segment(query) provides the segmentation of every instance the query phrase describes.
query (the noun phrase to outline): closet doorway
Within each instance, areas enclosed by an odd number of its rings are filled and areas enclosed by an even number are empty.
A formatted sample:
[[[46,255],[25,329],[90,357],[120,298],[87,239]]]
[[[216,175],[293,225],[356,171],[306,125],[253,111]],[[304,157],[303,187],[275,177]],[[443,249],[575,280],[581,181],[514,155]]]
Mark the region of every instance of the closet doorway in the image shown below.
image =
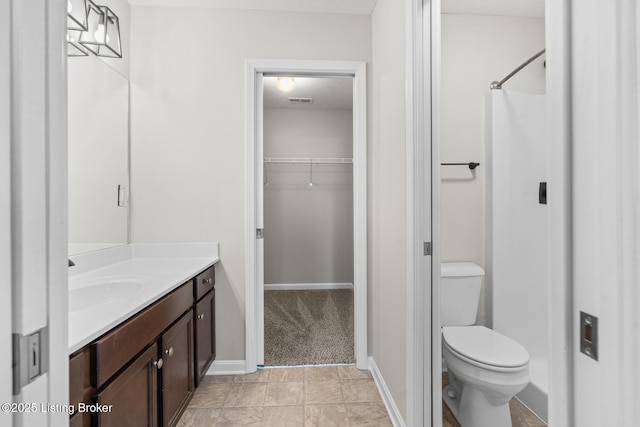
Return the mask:
[[[279,366],[354,363],[361,369],[368,368],[366,338],[366,143],[364,63],[301,61],[248,61],[248,112],[249,132],[247,144],[249,184],[247,236],[247,373],[261,366]]]
[[[263,79],[263,157],[264,278],[264,366],[285,366],[354,363],[353,288],[353,77],[284,76],[265,75]]]

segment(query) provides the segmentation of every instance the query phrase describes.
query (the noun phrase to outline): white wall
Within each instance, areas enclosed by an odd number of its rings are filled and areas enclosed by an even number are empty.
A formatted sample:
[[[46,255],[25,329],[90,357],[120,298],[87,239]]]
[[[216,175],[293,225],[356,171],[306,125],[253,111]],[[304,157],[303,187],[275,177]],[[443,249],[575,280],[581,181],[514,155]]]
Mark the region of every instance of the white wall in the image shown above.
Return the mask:
[[[265,164],[268,182],[264,187],[265,255],[265,284],[326,283],[353,283],[353,169],[351,164],[333,165],[313,165],[313,186],[309,186],[310,165]],[[300,157],[307,158],[330,157],[352,158],[353,141],[353,113],[351,109],[311,109],[303,104],[296,109],[267,108],[264,112],[264,157]]]
[[[485,263],[485,187],[484,98],[491,82],[502,78],[527,59],[545,47],[544,19],[500,16],[442,14],[441,162],[481,162],[480,166],[473,172],[463,166],[443,166],[441,170],[442,175],[441,198],[441,250],[443,262],[458,261],[472,261],[484,267]],[[503,85],[505,89],[530,93],[545,93],[545,76],[542,56]],[[478,313],[478,324],[487,324],[483,292]]]
[[[369,353],[374,359],[402,416],[406,419],[406,343],[405,220],[405,65],[405,3],[392,0],[378,0],[372,18],[372,63],[370,76],[369,111],[370,144],[368,149],[369,163],[369,236],[368,276],[369,280]]]
[[[311,59],[369,61],[371,57],[370,39],[371,29],[370,17],[366,15],[317,14],[222,10],[191,8],[132,6],[131,66],[132,100],[132,187],[131,222],[133,242],[219,241],[221,261],[216,267],[218,358],[222,360],[244,359],[244,292],[245,144],[244,65],[247,58]]]

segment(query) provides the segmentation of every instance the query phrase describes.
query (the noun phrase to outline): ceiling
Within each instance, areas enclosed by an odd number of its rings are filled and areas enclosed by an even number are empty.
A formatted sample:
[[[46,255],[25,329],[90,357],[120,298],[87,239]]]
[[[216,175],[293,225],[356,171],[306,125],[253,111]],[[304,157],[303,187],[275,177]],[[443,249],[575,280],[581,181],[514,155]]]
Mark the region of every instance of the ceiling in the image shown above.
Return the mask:
[[[198,7],[225,9],[256,10],[286,11],[295,12],[335,13],[356,14],[372,14],[377,0],[129,0],[130,4],[139,5],[163,6]]]
[[[442,0],[442,4],[441,9],[443,13],[452,14],[466,14],[489,15],[516,16],[527,17],[535,17],[544,18],[544,0]]]
[[[347,77],[295,77],[295,87],[293,91],[286,93],[277,89],[276,84],[277,77],[273,76],[264,76],[264,108],[321,109],[353,109],[353,78]],[[303,98],[313,98],[312,104],[290,104],[288,97]]]
[[[129,0],[131,4],[138,5],[159,6],[198,7],[224,9],[261,10],[300,12],[333,13],[360,14],[372,14],[377,0]],[[442,0],[442,13],[518,16],[544,17],[544,0]]]

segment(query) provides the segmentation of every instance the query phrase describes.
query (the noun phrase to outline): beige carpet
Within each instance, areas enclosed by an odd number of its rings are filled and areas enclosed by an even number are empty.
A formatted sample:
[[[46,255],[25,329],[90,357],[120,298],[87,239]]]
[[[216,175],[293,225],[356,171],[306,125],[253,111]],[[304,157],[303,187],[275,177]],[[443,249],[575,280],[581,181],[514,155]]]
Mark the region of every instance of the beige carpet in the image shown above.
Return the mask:
[[[353,291],[346,289],[334,290],[266,291],[264,295],[265,334],[265,366],[284,366],[349,363],[355,362],[354,352]]]

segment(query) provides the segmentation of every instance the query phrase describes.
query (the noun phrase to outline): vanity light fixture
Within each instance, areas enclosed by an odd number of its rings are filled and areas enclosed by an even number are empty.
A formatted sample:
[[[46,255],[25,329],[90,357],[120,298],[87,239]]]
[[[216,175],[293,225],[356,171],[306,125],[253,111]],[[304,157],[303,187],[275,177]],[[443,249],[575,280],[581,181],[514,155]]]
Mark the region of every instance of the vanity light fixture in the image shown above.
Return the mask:
[[[294,77],[278,77],[277,80],[276,85],[279,90],[283,92],[291,92],[295,87],[295,81]]]
[[[72,33],[74,32],[67,31],[67,56],[72,57],[88,56],[88,49],[81,44],[77,40]]]
[[[98,6],[90,0],[87,0],[88,5],[87,22],[87,30],[80,33],[79,42],[97,56],[122,58],[119,21],[117,16],[106,6]]]
[[[67,29],[72,30],[87,31],[87,0],[67,0]]]

